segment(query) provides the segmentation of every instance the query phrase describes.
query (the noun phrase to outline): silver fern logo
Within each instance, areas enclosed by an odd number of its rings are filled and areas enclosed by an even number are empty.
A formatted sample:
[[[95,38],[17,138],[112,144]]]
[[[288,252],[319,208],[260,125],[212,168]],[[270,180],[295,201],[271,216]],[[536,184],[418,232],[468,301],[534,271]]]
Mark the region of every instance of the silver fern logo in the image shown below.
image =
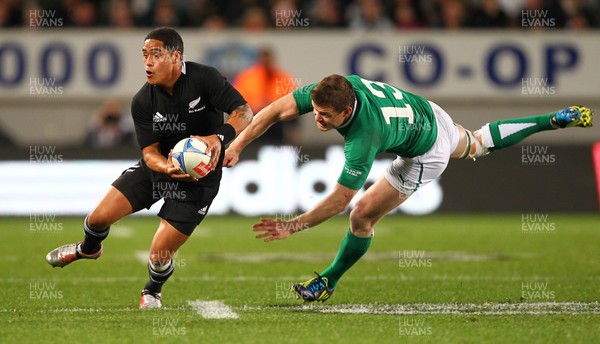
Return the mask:
[[[196,105],[200,102],[201,98],[201,97],[200,95],[197,99],[193,100],[190,102],[189,103],[189,109],[191,109],[195,108]]]
[[[196,99],[195,99],[190,102],[189,101],[189,106],[188,113],[193,113],[198,112],[204,110],[206,106],[205,105],[197,109],[194,108],[199,104],[201,100],[201,96],[200,96]]]

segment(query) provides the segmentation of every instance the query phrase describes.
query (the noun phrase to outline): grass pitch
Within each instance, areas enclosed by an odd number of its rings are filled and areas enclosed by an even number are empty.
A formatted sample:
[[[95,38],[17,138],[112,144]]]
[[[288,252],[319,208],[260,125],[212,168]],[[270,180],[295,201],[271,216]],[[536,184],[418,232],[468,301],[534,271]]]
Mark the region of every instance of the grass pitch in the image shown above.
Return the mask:
[[[2,270],[0,277],[0,338],[2,343],[66,342],[133,343],[143,342],[246,343],[304,343],[308,342],[355,343],[429,342],[434,343],[591,343],[600,341],[600,249],[600,217],[596,215],[509,214],[505,215],[440,215],[421,217],[389,216],[379,224],[369,252],[340,281],[331,299],[323,304],[305,304],[295,300],[289,290],[292,283],[309,279],[314,271],[320,272],[331,262],[347,229],[347,216],[339,216],[315,228],[282,241],[267,244],[255,239],[251,227],[258,219],[238,217],[207,217],[175,258],[176,271],[163,289],[163,310],[138,311],[139,294],[147,278],[145,255],[158,222],[156,217],[129,217],[115,224],[105,244],[104,254],[98,261],[79,261],[63,269],[49,267],[43,259],[47,252],[62,244],[82,240],[81,218],[4,218],[0,221]]]

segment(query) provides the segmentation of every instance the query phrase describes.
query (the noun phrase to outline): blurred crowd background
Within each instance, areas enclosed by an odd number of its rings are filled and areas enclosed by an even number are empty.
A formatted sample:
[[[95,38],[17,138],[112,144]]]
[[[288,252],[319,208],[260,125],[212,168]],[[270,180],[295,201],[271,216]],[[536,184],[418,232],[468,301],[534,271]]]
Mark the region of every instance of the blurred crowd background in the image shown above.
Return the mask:
[[[311,28],[366,30],[396,30],[429,28],[452,29],[483,28],[528,28],[522,24],[525,11],[545,11],[543,17],[556,19],[553,28],[560,29],[583,29],[600,27],[600,1],[596,0],[222,0],[216,1],[198,0],[50,0],[0,0],[0,27],[29,27],[31,16],[40,16],[37,11],[54,11],[56,17],[64,18],[64,27],[119,27],[123,28],[164,26],[189,27],[218,30],[225,29],[261,30],[284,26],[291,21],[282,18],[293,18],[297,20],[309,20]],[[301,29],[298,25],[289,25]]]
[[[387,34],[403,30],[410,33],[439,29],[447,31],[475,29],[504,30],[531,30],[558,31],[588,30],[600,27],[600,0],[217,0],[0,0],[0,28],[12,28],[14,32],[37,29],[41,30],[72,29],[94,29],[98,31],[137,29],[165,26],[210,32],[236,30],[246,34],[260,34],[279,31],[341,30],[342,34],[357,32],[382,32]],[[130,96],[118,98],[106,97],[86,103],[86,123],[79,123],[78,132],[86,133],[76,140],[61,138],[60,144],[82,146],[94,149],[103,149],[137,147],[129,108]],[[257,47],[252,61],[247,61],[235,74],[226,76],[246,99],[255,113],[294,87],[282,93],[277,86],[281,80],[302,80],[289,70],[289,62],[279,58],[270,46]],[[0,144],[5,147],[27,147],[37,142],[18,126],[7,126],[16,113],[31,113],[37,111],[30,97],[25,100],[14,99],[9,107],[6,101],[0,108],[5,117],[0,119]],[[258,143],[301,145],[303,135],[307,138],[306,127],[302,129],[297,120],[289,123],[275,125]],[[55,98],[72,118],[81,118],[82,106],[73,97]],[[59,23],[42,24],[44,20],[59,20]]]

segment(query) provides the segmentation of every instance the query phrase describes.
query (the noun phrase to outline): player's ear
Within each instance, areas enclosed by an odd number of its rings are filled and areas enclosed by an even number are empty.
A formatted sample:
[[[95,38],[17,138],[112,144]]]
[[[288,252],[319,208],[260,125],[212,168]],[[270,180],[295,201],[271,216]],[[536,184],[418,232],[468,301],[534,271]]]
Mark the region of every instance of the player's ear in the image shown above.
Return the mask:
[[[348,107],[344,110],[344,114],[347,116],[351,115],[351,114],[353,110],[353,108],[352,107]]]
[[[175,50],[172,55],[173,56],[172,61],[175,64],[181,63],[182,61],[182,56],[180,51],[176,50]]]

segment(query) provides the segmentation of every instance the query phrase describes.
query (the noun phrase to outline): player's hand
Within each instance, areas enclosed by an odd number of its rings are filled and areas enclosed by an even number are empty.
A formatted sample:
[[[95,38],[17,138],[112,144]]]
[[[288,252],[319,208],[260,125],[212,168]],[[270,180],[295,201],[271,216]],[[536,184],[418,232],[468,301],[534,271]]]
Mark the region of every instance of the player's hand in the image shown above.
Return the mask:
[[[184,173],[177,167],[175,167],[172,161],[172,150],[170,150],[169,155],[167,161],[167,166],[165,170],[165,174],[174,179],[182,181],[194,182],[199,180],[197,178],[193,177],[186,173]]]
[[[220,139],[215,134],[208,136],[190,136],[193,138],[199,139],[205,142],[207,146],[206,153],[210,152],[211,156],[209,163],[210,170],[213,171],[216,169],[220,155],[222,147],[222,143]]]
[[[282,221],[278,219],[268,218],[261,218],[261,222],[253,226],[253,232],[263,232],[255,237],[258,239],[265,238],[264,241],[269,242],[275,240],[281,240],[286,238],[290,236],[296,232],[302,230],[300,224],[294,220],[288,221]]]
[[[223,165],[224,166],[229,168],[234,166],[239,160],[239,152],[235,151],[230,146],[225,152],[224,160]]]

